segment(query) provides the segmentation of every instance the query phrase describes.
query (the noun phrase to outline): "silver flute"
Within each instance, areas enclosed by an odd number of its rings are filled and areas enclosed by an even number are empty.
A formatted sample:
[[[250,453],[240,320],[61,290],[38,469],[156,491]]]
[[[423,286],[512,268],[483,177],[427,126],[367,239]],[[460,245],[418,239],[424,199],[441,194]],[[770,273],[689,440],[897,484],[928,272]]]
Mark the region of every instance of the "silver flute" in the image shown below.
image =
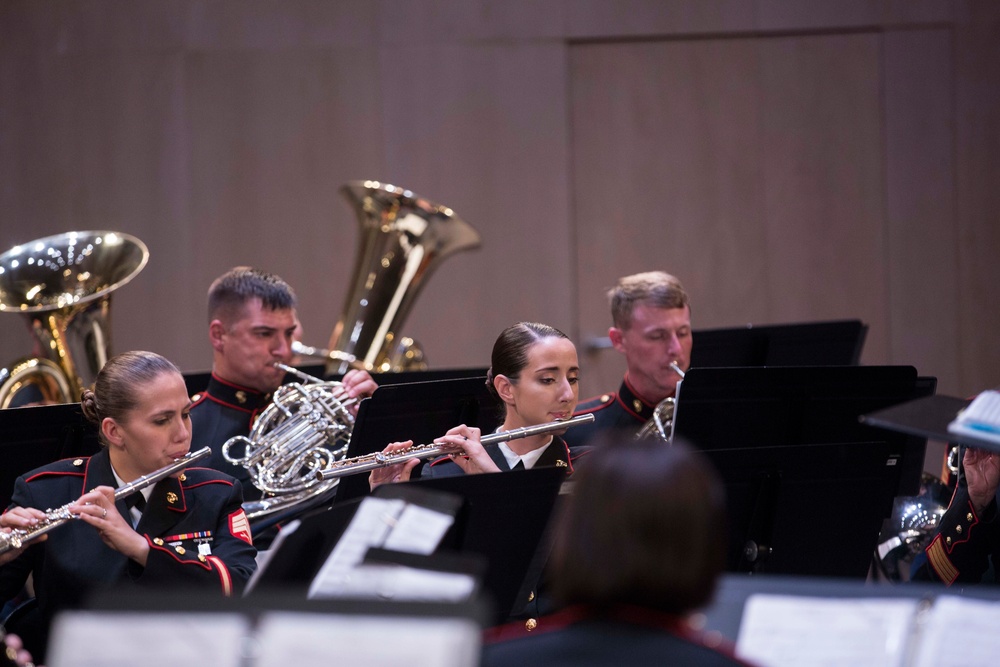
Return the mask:
[[[378,452],[340,460],[323,469],[316,472],[317,480],[323,481],[366,472],[411,460],[433,458],[447,451],[447,446],[432,444],[414,446],[390,453]],[[480,439],[481,445],[489,445],[565,429],[594,421],[594,414],[586,414],[575,417],[486,435]]]
[[[0,554],[16,549],[62,525],[68,521],[79,518],[79,516],[70,512],[68,508],[75,503],[69,503],[59,508],[45,510],[45,518],[34,526],[26,529],[14,529],[9,532],[0,532]],[[195,462],[211,455],[211,448],[205,447],[197,451],[192,452],[153,472],[142,476],[117,488],[114,493],[115,501],[121,500],[169,476],[186,468]]]

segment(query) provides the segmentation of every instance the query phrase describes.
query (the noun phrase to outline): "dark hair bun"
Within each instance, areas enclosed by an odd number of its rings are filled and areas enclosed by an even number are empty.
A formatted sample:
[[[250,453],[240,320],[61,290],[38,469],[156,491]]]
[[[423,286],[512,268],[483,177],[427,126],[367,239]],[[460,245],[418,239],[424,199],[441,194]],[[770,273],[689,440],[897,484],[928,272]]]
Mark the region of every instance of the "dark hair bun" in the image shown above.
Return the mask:
[[[85,389],[82,393],[81,400],[81,407],[83,414],[88,421],[97,424],[101,422],[99,415],[96,396],[93,391],[89,389]]]

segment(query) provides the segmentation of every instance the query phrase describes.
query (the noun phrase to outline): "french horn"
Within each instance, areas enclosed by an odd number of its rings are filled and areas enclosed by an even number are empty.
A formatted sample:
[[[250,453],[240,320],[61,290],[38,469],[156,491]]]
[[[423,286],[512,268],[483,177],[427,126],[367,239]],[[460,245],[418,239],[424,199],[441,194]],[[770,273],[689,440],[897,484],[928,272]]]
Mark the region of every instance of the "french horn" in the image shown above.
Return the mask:
[[[647,420],[635,435],[635,439],[640,440],[651,438],[656,438],[668,443],[672,441],[671,429],[676,403],[675,397],[667,397],[658,403],[651,418]],[[676,362],[671,362],[670,367],[684,379],[685,373]]]
[[[429,276],[444,259],[459,251],[479,247],[480,235],[449,208],[424,199],[408,190],[375,181],[359,181],[346,184],[340,189],[358,216],[360,232],[353,277],[344,309],[330,339],[329,350],[294,344],[295,354],[325,358],[327,375],[342,374],[354,367],[379,372],[421,369],[424,355],[413,341],[400,335],[400,328]],[[339,383],[320,379],[286,368],[304,381],[276,391],[275,400],[258,418],[248,438],[234,438],[225,444],[225,457],[246,469],[263,498],[243,504],[250,521],[259,521],[277,512],[293,511],[330,495],[340,479],[321,481],[316,475],[345,456],[354,424],[349,402]]]
[[[144,268],[149,256],[147,246],[131,235],[110,231],[82,231],[50,236],[17,246],[0,255],[0,312],[19,313],[27,317],[29,330],[35,342],[35,356],[21,359],[0,370],[0,408],[15,407],[29,402],[64,403],[78,401],[83,389],[92,385],[111,352],[110,304],[112,292],[132,279]]]

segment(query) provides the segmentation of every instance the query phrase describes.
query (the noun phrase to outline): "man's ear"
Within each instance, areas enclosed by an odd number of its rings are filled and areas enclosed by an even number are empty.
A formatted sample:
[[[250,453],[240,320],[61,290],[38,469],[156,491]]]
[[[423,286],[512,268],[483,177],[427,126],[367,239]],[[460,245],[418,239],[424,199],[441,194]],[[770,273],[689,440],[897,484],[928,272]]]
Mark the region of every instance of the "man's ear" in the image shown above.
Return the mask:
[[[505,404],[513,404],[514,400],[513,393],[513,384],[508,377],[502,374],[494,376],[493,381],[494,387],[497,393]]]
[[[216,319],[209,324],[209,338],[213,349],[217,352],[222,352],[224,342],[223,341],[224,336],[226,333],[226,327],[220,320]]]
[[[616,327],[610,327],[608,331],[608,336],[614,348],[619,352],[625,354],[625,349],[622,330]]]

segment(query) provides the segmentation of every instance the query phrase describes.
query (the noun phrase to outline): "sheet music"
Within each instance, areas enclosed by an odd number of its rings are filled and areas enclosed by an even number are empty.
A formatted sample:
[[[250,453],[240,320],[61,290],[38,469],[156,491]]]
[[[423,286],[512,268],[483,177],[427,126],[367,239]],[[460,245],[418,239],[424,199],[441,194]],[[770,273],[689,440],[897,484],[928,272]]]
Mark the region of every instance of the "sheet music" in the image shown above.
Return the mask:
[[[240,647],[250,630],[250,619],[236,614],[176,612],[134,612],[72,612],[60,614],[55,621],[47,663],[51,667],[168,667],[180,665],[211,665],[215,667],[241,667]]]
[[[455,519],[451,515],[409,503],[400,499],[386,499],[369,496],[364,499],[341,538],[312,582],[308,597],[341,597],[363,589],[364,585],[372,586],[377,584],[380,588],[368,588],[368,595],[375,595],[378,590],[382,596],[398,595],[404,600],[406,593],[402,588],[390,589],[391,583],[399,587],[412,584],[416,592],[430,590],[428,580],[437,578],[444,590],[453,591],[462,590],[467,586],[463,580],[455,579],[446,583],[440,574],[420,576],[400,570],[394,573],[359,568],[369,548],[378,547],[424,555],[431,554]]]
[[[477,581],[475,577],[467,574],[418,569],[395,564],[369,564],[355,567],[346,572],[333,575],[332,580],[324,583],[324,589],[317,594],[323,597],[365,598],[398,601],[448,602],[462,602],[470,599],[475,590]]]
[[[479,664],[480,629],[472,620],[457,618],[419,618],[399,616],[370,616],[271,612],[262,617],[257,636],[260,649],[258,665],[294,665],[301,667],[316,665],[363,665],[367,667],[473,667]]]
[[[997,664],[1000,653],[1000,602],[979,600],[952,596],[943,596],[938,598],[929,613],[921,630],[922,637],[918,657],[914,664],[918,667],[938,667],[942,665],[961,665],[965,667],[992,667]]]
[[[804,664],[816,667],[839,667],[845,665],[856,667],[902,667],[909,647],[910,632],[920,601],[915,599],[825,598],[757,594],[749,597],[746,603],[737,641],[737,654],[742,658],[766,667],[799,667]]]

